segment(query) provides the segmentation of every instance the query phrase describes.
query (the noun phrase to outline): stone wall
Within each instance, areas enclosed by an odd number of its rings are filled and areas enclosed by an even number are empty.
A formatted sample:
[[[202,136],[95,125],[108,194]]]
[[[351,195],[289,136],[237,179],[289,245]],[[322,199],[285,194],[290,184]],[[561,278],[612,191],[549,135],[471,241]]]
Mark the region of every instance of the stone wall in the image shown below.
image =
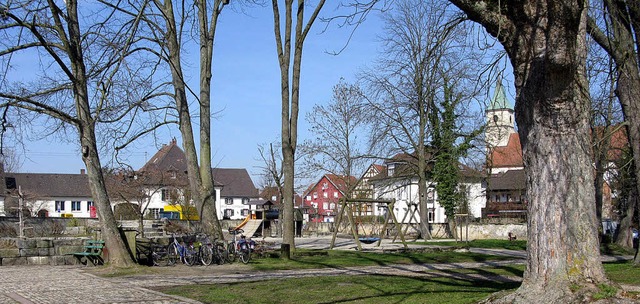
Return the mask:
[[[490,224],[472,223],[468,225],[468,230],[464,225],[462,228],[462,238],[466,239],[468,233],[468,240],[479,239],[508,239],[508,233],[510,232],[515,235],[518,239],[526,240],[527,236],[527,228],[526,224],[519,223],[507,224]],[[304,233],[305,236],[317,236],[330,235],[334,232],[335,223],[310,223],[307,230]],[[431,230],[433,238],[448,238],[446,224],[430,224]],[[365,224],[363,227],[365,232],[381,230],[382,225],[374,226]],[[351,234],[349,229],[346,225],[340,228],[340,234]],[[406,233],[408,238],[416,235],[418,233],[413,229],[409,228]],[[458,227],[458,233],[460,233],[460,227]]]
[[[58,239],[46,238],[22,239],[18,238],[0,238],[0,266],[23,265],[74,265],[79,262],[71,253],[83,251],[83,248],[86,238],[62,238]]]

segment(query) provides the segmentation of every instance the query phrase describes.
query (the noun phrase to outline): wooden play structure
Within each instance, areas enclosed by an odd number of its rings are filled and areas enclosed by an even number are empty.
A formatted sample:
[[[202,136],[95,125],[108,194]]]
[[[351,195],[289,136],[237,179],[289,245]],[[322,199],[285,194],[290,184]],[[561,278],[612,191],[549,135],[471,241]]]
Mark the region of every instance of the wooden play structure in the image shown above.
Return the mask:
[[[419,210],[418,203],[412,202],[408,202],[408,209],[402,218],[401,223],[405,226],[402,234],[406,236],[409,228],[412,228],[416,234],[416,239],[417,241],[417,236],[421,234],[419,223]],[[396,235],[393,240],[394,242],[398,236]]]
[[[408,248],[402,229],[393,212],[393,208],[395,203],[395,199],[391,200],[361,199],[352,199],[342,198],[340,201],[340,208],[333,233],[330,249],[333,249],[338,232],[344,218],[345,212],[348,220],[348,226],[352,234],[358,250],[362,251],[362,243],[371,244],[378,242],[376,246],[380,246],[382,239],[386,236],[388,227],[390,223],[394,225],[393,227],[396,232],[393,241],[399,236],[403,244],[405,249]],[[381,223],[376,219],[380,216],[375,216],[372,210],[369,209],[373,203],[380,205],[377,207],[385,210],[384,214],[384,218]],[[365,218],[371,219],[368,224],[369,228],[367,233],[364,223]],[[382,225],[381,229],[376,229],[376,225]]]

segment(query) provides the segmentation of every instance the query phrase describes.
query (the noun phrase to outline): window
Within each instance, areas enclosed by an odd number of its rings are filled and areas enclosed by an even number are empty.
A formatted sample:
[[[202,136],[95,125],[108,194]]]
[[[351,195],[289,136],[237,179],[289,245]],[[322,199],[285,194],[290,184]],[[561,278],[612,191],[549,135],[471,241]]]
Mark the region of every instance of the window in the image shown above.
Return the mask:
[[[86,211],[90,211],[91,207],[95,205],[96,204],[92,201],[87,201],[87,206]]]
[[[307,197],[306,195],[306,200],[309,201],[311,201],[311,197],[309,194]]]
[[[162,189],[161,192],[161,200],[164,201],[169,201],[170,199],[170,194],[169,189]]]
[[[328,198],[328,193],[327,192],[323,192],[323,196],[324,198]]]
[[[388,176],[393,176],[394,174],[395,168],[395,164],[389,164],[387,168],[388,174]]]
[[[249,203],[249,198],[242,198],[242,204],[246,205],[247,204]]]
[[[323,183],[322,189],[325,190],[323,189],[328,189],[328,183],[324,182],[326,183]]]
[[[338,198],[339,196],[337,191],[335,191],[334,194],[334,198]]]
[[[57,212],[64,211],[65,209],[65,201],[55,201],[55,207]]]
[[[151,214],[153,218],[156,219],[160,218],[160,212],[163,211],[163,208],[150,208],[148,209],[148,213],[150,216]]]
[[[233,198],[228,198],[230,197],[226,198],[225,199],[225,204],[228,205],[232,205],[233,203]]]
[[[323,204],[323,209],[325,210],[330,209],[328,207],[328,203],[326,202],[324,203]]]
[[[275,195],[274,194],[271,198],[272,201],[276,201],[277,200],[277,196]]]
[[[241,211],[241,215],[243,216],[247,216],[249,213],[249,209],[242,209]]]
[[[318,198],[318,196],[317,192],[315,192],[314,191],[313,196],[314,199]]]
[[[335,209],[335,203],[330,203],[330,209],[333,209],[331,210]]]
[[[434,211],[429,211],[428,214],[428,222],[433,222],[434,220]]]
[[[81,202],[79,201],[72,201],[71,204],[71,211],[81,211]]]
[[[232,209],[225,209],[224,212],[224,218],[231,218],[234,214],[234,210]]]

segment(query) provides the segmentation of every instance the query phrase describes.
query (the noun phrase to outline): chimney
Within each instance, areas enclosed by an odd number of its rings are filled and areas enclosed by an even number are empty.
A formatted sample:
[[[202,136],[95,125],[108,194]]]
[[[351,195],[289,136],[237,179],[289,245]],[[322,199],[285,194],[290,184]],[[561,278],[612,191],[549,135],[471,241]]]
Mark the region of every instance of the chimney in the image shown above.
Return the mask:
[[[85,174],[85,169],[80,169],[80,174],[83,175]]]

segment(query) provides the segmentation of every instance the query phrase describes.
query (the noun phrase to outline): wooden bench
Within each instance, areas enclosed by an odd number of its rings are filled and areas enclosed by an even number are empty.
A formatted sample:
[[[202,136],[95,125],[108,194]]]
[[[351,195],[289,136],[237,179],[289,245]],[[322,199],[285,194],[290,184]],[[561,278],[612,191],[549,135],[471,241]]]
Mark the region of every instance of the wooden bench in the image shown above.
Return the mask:
[[[83,247],[83,251],[81,252],[70,253],[74,256],[79,259],[82,264],[87,265],[89,261],[94,265],[103,264],[104,262],[102,255],[105,243],[103,240],[87,240]]]

